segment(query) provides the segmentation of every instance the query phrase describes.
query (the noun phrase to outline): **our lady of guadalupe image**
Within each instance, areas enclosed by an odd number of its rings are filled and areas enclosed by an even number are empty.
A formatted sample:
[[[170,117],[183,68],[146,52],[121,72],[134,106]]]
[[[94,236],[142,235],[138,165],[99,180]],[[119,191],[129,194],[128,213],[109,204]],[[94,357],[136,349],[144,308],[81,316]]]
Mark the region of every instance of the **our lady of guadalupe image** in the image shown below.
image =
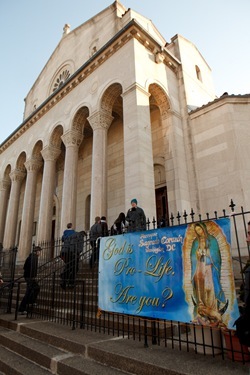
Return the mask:
[[[211,326],[226,326],[230,318],[230,311],[233,307],[235,292],[232,271],[230,245],[221,227],[214,221],[191,223],[187,228],[183,247],[184,265],[184,288],[188,304],[189,304],[193,323]]]

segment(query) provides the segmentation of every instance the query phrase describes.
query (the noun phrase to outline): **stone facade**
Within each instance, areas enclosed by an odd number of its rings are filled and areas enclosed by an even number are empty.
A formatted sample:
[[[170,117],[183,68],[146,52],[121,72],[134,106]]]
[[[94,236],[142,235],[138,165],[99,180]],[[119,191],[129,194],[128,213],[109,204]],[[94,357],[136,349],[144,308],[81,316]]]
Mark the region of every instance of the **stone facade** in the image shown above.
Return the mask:
[[[231,198],[237,199],[238,204],[249,205],[249,150],[247,146],[250,117],[250,95],[226,95],[216,99],[210,68],[195,46],[179,34],[174,36],[168,44],[150,20],[116,2],[71,32],[69,25],[65,25],[62,38],[25,99],[24,121],[9,138],[0,145],[0,241],[6,249],[18,244],[20,262],[29,253],[32,243],[60,237],[68,222],[72,222],[77,230],[88,230],[97,215],[106,215],[110,227],[121,211],[126,213],[132,198],[136,198],[150,220],[192,208],[202,213],[227,206]]]

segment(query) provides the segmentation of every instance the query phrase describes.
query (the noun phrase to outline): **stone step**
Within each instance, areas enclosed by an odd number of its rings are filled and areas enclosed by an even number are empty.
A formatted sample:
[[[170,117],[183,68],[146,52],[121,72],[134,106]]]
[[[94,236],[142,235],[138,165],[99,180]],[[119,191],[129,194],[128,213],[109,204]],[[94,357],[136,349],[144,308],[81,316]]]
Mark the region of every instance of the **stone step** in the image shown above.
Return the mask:
[[[110,367],[109,368],[104,364],[97,362],[92,358],[86,357],[86,346],[81,344],[75,345],[72,341],[58,337],[54,334],[51,335],[47,332],[40,336],[37,330],[27,329],[25,334],[5,328],[0,327],[0,371],[3,371],[2,374],[11,375],[26,375],[31,372],[35,375],[42,375],[55,374],[66,375],[70,374],[79,375],[97,375],[101,374],[114,375],[120,375],[125,373],[121,370]],[[55,344],[59,346],[59,348],[50,344],[51,340]],[[11,328],[17,327],[14,322]],[[33,333],[36,338],[33,338]],[[56,329],[54,325],[54,330]]]
[[[0,344],[0,368],[1,374],[8,375],[26,375],[32,373],[30,374],[39,375],[48,375],[52,374],[52,372],[44,368],[42,368],[34,363],[28,360],[4,347]]]
[[[57,348],[40,341],[33,338],[20,333],[9,329],[1,329],[1,341],[4,345],[4,347],[29,360],[34,362],[39,365],[50,370],[51,366],[51,362],[53,358],[62,357],[65,355],[65,351],[58,349]]]
[[[177,342],[175,347],[172,347],[171,340],[168,344],[164,341],[159,345],[153,345],[149,342],[148,348],[144,346],[144,342],[139,340],[128,339],[128,337],[114,337],[111,330],[99,331],[94,328],[78,329],[73,330],[71,327],[54,323],[49,321],[22,318],[20,321],[14,321],[12,316],[6,314],[5,316],[0,316],[0,326],[7,328],[26,336],[32,340],[52,346],[66,354],[65,357],[55,356],[53,363],[53,373],[59,375],[67,375],[71,374],[76,375],[120,375],[124,373],[138,375],[154,375],[158,374],[181,375],[209,375],[213,374],[228,375],[238,375],[249,374],[249,367],[240,363],[236,363],[229,360],[225,357],[223,361],[221,357],[213,357],[210,355],[196,354],[191,346],[187,349],[183,343],[181,351]],[[0,365],[0,370],[6,375],[20,375],[20,372],[16,372],[4,371]],[[40,375],[39,372],[33,371],[33,375]],[[0,342],[3,342],[0,331]],[[30,374],[28,370],[25,375]],[[0,351],[0,358],[3,357]]]

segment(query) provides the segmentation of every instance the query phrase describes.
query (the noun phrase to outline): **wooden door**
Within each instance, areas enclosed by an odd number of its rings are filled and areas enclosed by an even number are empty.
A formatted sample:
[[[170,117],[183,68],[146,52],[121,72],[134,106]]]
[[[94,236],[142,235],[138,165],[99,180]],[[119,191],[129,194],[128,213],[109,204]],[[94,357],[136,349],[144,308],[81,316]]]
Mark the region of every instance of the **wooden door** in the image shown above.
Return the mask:
[[[169,226],[169,215],[168,208],[167,191],[167,187],[165,186],[166,187],[162,187],[155,190],[156,202],[157,223],[158,227],[161,227],[160,222],[164,221],[166,223],[162,226]]]

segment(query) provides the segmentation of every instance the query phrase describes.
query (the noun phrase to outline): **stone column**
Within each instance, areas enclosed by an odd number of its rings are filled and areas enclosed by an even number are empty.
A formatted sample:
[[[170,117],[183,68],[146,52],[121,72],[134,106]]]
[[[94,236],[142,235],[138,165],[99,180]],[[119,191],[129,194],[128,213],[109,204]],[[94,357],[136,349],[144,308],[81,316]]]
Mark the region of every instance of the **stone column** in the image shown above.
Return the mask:
[[[149,98],[150,94],[137,84],[134,84],[125,91],[123,95],[124,140],[125,194],[125,203],[127,208],[131,207],[130,202],[132,198],[138,199],[138,206],[144,209],[146,217],[152,220],[156,215],[155,193],[154,172],[154,167],[152,147],[151,124],[150,117]]]
[[[31,159],[24,164],[26,168],[27,172],[26,186],[25,190],[23,208],[21,226],[18,256],[19,260],[24,260],[31,251],[32,241],[32,236],[34,216],[34,211],[36,195],[37,174],[42,165],[42,161],[35,159]]]
[[[90,116],[88,120],[93,130],[93,140],[92,163],[91,193],[91,226],[94,222],[94,218],[97,216],[107,215],[107,132],[109,127],[113,120],[113,117],[108,113],[104,111],[99,111]]]
[[[8,202],[9,193],[10,189],[11,183],[10,179],[4,178],[0,181],[0,243],[3,244],[4,233],[6,217]]]
[[[21,184],[25,176],[25,172],[19,170],[15,170],[10,173],[11,183],[11,188],[9,202],[5,228],[3,245],[4,249],[8,249],[15,246],[17,225],[18,213],[19,202],[20,196]]]
[[[169,213],[173,212],[174,213],[178,211],[182,212],[185,210],[190,210],[190,200],[188,179],[186,159],[186,155],[182,123],[180,116],[172,111],[169,111],[162,116],[162,125],[166,130],[164,139],[165,149],[165,167],[168,197]]]
[[[44,165],[42,185],[40,205],[39,215],[38,230],[37,242],[46,241],[51,241],[52,227],[53,205],[53,198],[55,187],[56,161],[60,154],[61,150],[52,146],[46,146],[41,152],[42,156],[44,160]]]
[[[78,155],[78,150],[83,138],[82,134],[78,132],[73,130],[69,130],[61,137],[64,143],[66,148],[65,163],[64,167],[63,190],[62,201],[61,224],[61,234],[65,230],[67,223],[72,222],[74,228],[75,225],[76,217],[76,209],[77,187],[77,177]]]

